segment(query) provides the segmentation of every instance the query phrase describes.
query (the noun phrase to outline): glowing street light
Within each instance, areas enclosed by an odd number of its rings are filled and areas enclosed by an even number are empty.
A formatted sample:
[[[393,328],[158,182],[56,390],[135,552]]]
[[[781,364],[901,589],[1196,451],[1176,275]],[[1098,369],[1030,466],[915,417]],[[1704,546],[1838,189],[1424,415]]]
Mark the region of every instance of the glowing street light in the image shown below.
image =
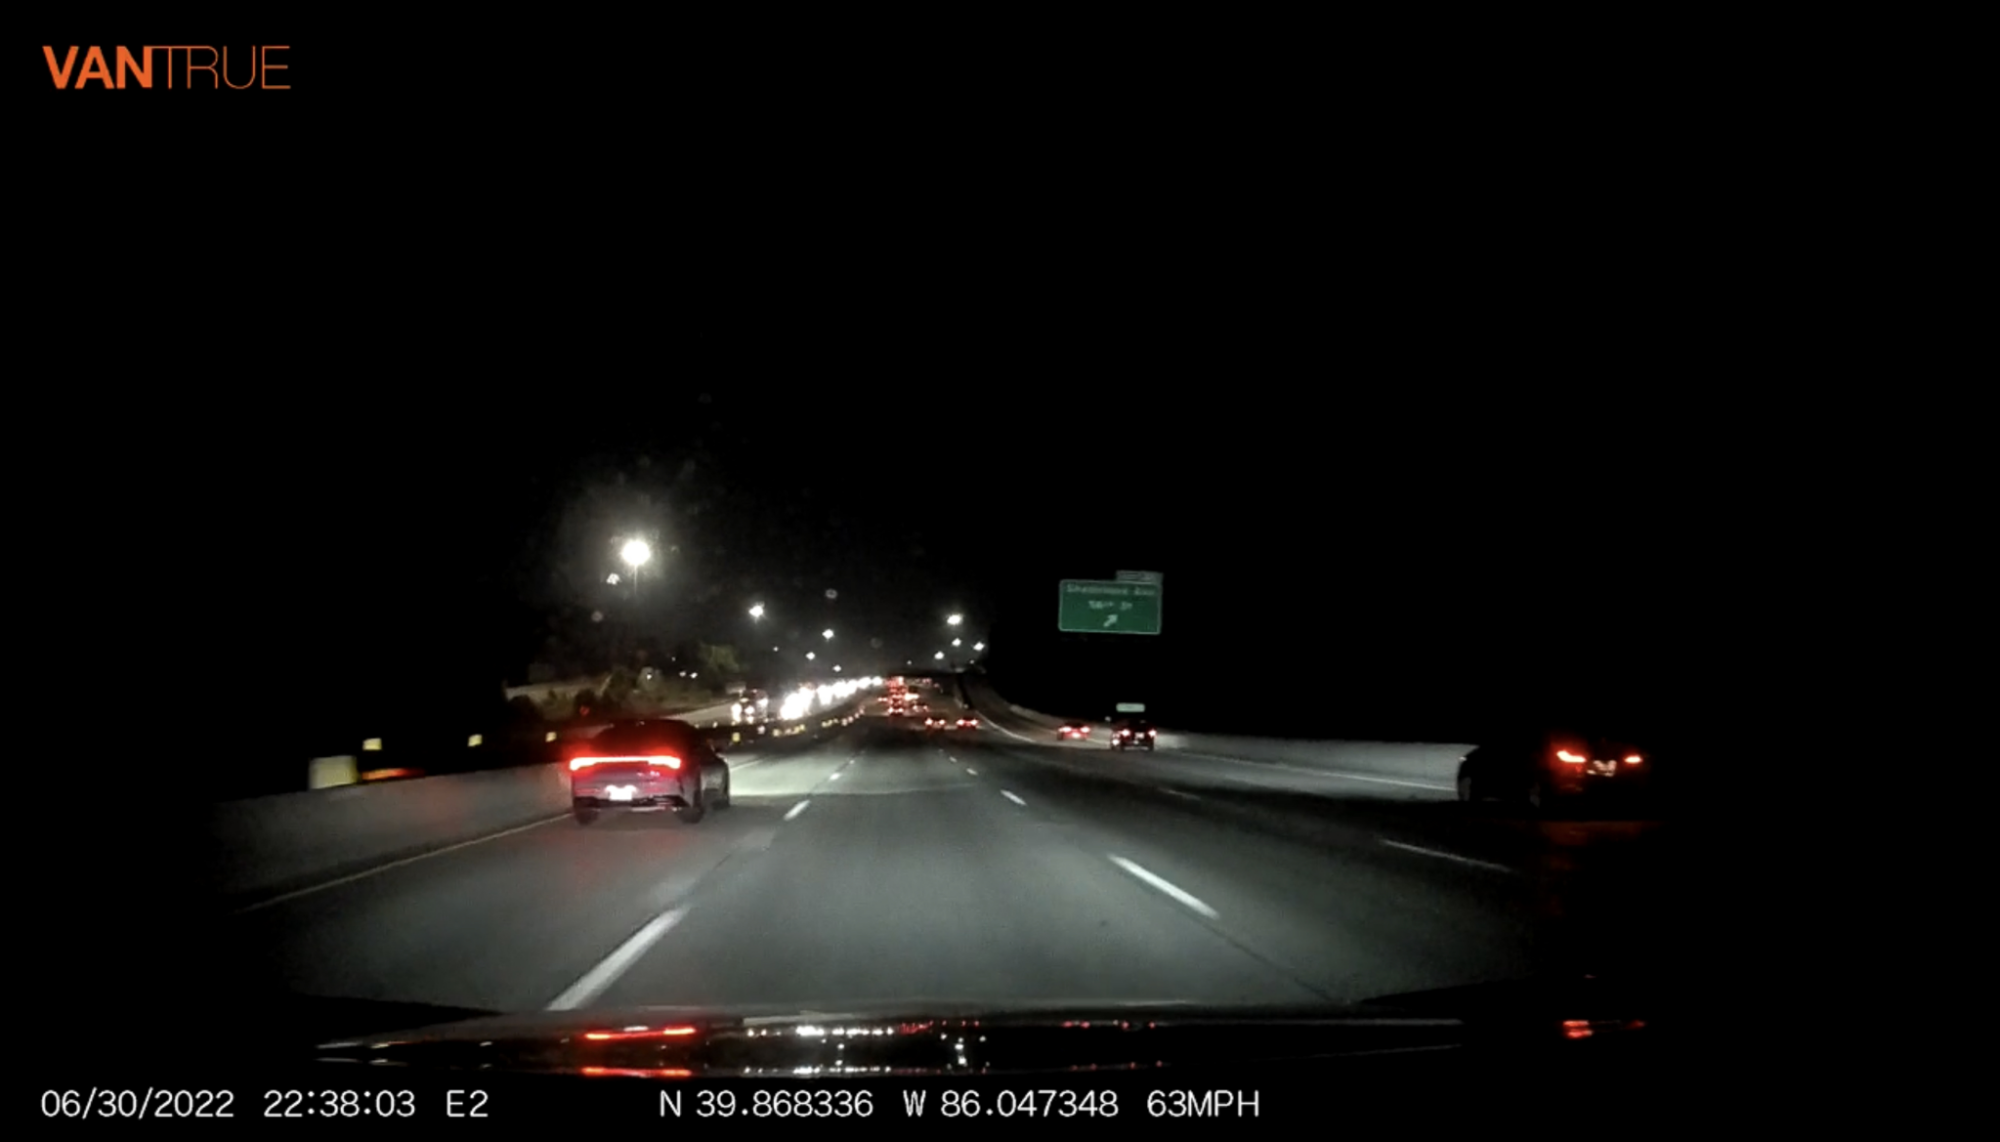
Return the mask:
[[[810,661],[816,659],[816,652],[808,652],[805,657]]]
[[[962,624],[963,618],[962,614],[958,614],[954,613],[948,617],[947,621],[948,625],[954,626],[958,626]]]
[[[754,619],[760,619],[764,616],[765,610],[763,604],[759,603],[749,608],[749,615]]]
[[[933,657],[938,660],[943,660],[945,657],[944,651],[938,651]]]
[[[827,640],[832,640],[834,637],[834,632],[831,628],[822,631],[822,636]]]
[[[984,651],[984,642],[979,642],[974,645],[973,649],[976,651]]]
[[[634,538],[626,542],[621,551],[621,556],[626,563],[636,569],[650,561],[652,554],[650,547],[644,540]]]
[[[954,639],[951,644],[954,648],[959,647],[963,644],[961,639]]]

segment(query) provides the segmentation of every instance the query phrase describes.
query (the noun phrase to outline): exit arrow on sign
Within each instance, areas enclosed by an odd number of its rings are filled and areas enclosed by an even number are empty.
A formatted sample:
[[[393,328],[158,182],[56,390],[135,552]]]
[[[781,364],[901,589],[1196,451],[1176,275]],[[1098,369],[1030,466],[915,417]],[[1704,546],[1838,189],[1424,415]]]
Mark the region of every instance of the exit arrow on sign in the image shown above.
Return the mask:
[[[1107,616],[1103,625],[1108,628],[1116,624],[1118,617],[1117,613]]]

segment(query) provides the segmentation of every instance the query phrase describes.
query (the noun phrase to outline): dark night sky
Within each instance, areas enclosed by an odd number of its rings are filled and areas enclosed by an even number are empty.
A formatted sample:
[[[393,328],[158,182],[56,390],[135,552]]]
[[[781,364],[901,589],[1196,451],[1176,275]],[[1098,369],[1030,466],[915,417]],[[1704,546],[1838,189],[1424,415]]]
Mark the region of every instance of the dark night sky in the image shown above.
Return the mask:
[[[1623,704],[1658,719],[1730,662],[1730,627],[1743,623],[1743,511],[1675,449],[1691,426],[1516,392],[1472,400],[1453,388],[1397,385],[1329,360],[1318,384],[1087,382],[999,389],[932,376],[858,383],[782,398],[771,384],[653,381],[550,418],[512,418],[478,431],[448,416],[421,425],[383,405],[264,425],[241,437],[188,425],[163,449],[133,443],[101,463],[101,499],[65,519],[79,528],[111,516],[135,519],[135,557],[80,571],[91,635],[69,647],[173,689],[192,675],[233,703],[243,724],[283,738],[316,721],[345,736],[392,694],[467,701],[526,668],[551,610],[599,607],[672,641],[701,638],[752,646],[746,606],[764,601],[782,646],[832,625],[848,642],[882,636],[889,654],[939,648],[943,613],[962,609],[1025,689],[1079,705],[1099,700],[1079,679],[1122,671],[1185,718],[1212,718],[1256,693],[1284,693],[1286,714],[1335,730],[1448,734],[1508,703]],[[1125,568],[1166,572],[1168,636],[1103,652],[1054,641],[1053,582]],[[617,538],[636,526],[658,531],[671,565],[636,616],[604,596]]]
[[[1777,543],[1740,397],[1701,386],[1754,320],[1726,301],[1723,263],[1703,256],[1699,202],[1647,212],[1633,195],[1681,176],[1648,117],[1624,115],[1614,133],[1527,112],[1511,125],[1483,92],[1478,113],[1406,76],[1317,124],[1274,79],[1220,102],[1214,75],[1119,88],[1086,50],[1063,55],[1084,82],[965,82],[962,102],[887,78],[763,90],[746,70],[730,86],[636,92],[685,114],[645,125],[676,137],[668,181],[612,145],[633,122],[615,101],[568,116],[538,88],[498,88],[463,106],[426,87],[385,88],[389,58],[339,52],[340,29],[217,29],[214,39],[302,42],[296,75],[319,81],[289,103],[117,104],[35,89],[36,153],[77,172],[44,202],[53,231],[125,241],[166,228],[265,250],[264,276],[232,279],[197,259],[78,334],[99,353],[163,345],[232,367],[142,391],[59,387],[77,415],[44,418],[75,459],[33,510],[64,632],[39,665],[58,678],[96,670],[145,682],[76,696],[82,706],[203,718],[219,706],[260,746],[313,724],[344,741],[386,694],[485,694],[532,659],[552,609],[599,607],[615,535],[643,525],[677,549],[638,618],[663,636],[749,643],[744,607],[765,601],[782,646],[829,625],[920,655],[949,607],[991,626],[995,666],[1052,682],[1130,669],[1181,713],[1227,706],[1233,686],[1278,687],[1342,731],[1456,732],[1465,711],[1617,702],[1669,722],[1712,699],[1776,598],[1746,574]],[[1106,660],[1050,640],[1053,580],[1124,567],[1166,571],[1168,638]],[[198,172],[249,147],[273,190],[252,203]],[[125,43],[151,34],[90,22],[36,31],[36,41]],[[119,197],[125,173],[167,164],[183,178],[141,200]]]

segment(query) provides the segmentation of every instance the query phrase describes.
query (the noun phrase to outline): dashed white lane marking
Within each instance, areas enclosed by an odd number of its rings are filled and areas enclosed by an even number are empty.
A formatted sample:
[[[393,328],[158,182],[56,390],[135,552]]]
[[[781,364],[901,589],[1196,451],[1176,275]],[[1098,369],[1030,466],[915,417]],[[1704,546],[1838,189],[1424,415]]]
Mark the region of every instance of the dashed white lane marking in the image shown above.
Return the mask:
[[[977,776],[977,772],[974,768],[967,767],[965,772],[969,775],[973,776]]]
[[[669,910],[653,919],[549,1004],[548,1010],[573,1010],[597,997],[686,915],[686,907]]]
[[[1125,871],[1187,907],[1210,919],[1218,919],[1218,913],[1204,902],[1132,861],[1112,854],[1109,859]]]
[[[810,803],[809,799],[801,801],[797,804],[785,814],[784,820],[789,821],[794,819],[804,812]]]
[[[1517,870],[1499,864],[1477,860],[1446,852],[1429,849],[1383,838],[1383,843],[1404,850],[1433,857],[1450,860],[1468,865],[1511,874]]]
[[[1010,791],[1003,790],[1002,795],[1016,804],[1025,807],[1026,803],[1023,799],[1019,797]]]

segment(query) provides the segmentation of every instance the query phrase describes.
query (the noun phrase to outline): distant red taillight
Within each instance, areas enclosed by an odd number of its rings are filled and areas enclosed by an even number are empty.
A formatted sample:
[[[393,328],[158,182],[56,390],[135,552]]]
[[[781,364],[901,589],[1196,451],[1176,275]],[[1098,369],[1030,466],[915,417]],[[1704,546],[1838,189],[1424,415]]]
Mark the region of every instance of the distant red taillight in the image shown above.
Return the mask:
[[[1558,749],[1557,754],[1558,758],[1565,763],[1574,764],[1581,764],[1587,761],[1585,757],[1565,749]]]
[[[587,1032],[584,1037],[591,1041],[618,1041],[664,1037],[680,1037],[696,1035],[697,1029],[691,1026],[671,1026],[654,1029],[640,1027],[614,1031],[599,1031]]]

